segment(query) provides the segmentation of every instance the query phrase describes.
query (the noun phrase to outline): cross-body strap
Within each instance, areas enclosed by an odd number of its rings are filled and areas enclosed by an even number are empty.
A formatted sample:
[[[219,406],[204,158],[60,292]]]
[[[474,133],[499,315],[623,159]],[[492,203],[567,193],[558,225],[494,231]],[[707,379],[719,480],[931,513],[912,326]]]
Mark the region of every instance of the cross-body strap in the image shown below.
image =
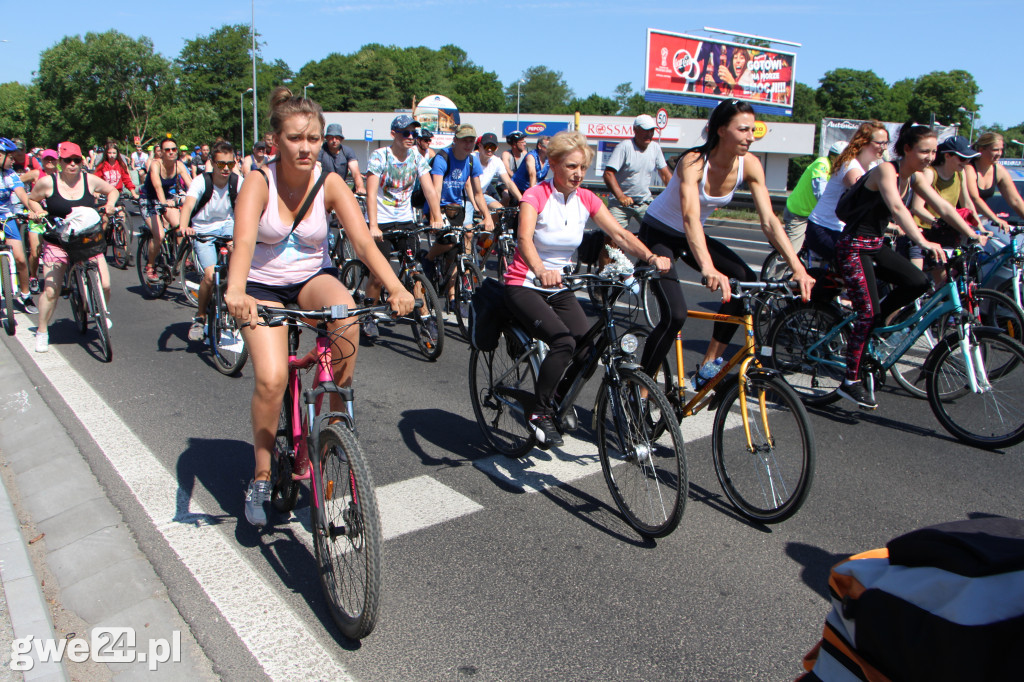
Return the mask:
[[[286,239],[293,233],[308,211],[314,199],[325,181],[327,173],[322,171],[320,175],[316,181],[297,212],[293,224],[289,233],[285,238]],[[263,176],[269,187],[270,183],[265,171],[261,168],[255,170]]]

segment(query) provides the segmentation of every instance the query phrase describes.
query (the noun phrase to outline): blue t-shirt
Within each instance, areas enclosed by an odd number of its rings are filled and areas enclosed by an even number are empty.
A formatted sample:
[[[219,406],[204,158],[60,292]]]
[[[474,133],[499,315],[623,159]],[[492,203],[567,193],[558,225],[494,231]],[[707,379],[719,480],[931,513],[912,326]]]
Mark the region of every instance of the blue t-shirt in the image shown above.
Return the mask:
[[[472,177],[480,177],[482,170],[479,162],[472,162],[472,153],[461,161],[455,158],[453,147],[448,147],[444,151],[448,158],[447,162],[440,152],[432,160],[431,175],[445,176],[442,185],[440,200],[440,205],[453,204],[462,204],[465,189]],[[467,172],[467,167],[472,163],[472,170]],[[452,170],[448,171],[450,165]]]
[[[513,175],[512,179],[521,192],[526,191],[529,187],[529,173],[525,155]],[[527,155],[534,158],[536,173],[536,181],[539,185],[545,178],[549,169],[549,164],[547,160],[541,164],[537,150],[529,151]]]
[[[20,202],[15,203],[16,199],[14,192],[19,187],[24,188],[24,184],[20,179],[18,174],[12,169],[0,171],[0,222],[5,221],[9,217],[14,214],[20,205]]]

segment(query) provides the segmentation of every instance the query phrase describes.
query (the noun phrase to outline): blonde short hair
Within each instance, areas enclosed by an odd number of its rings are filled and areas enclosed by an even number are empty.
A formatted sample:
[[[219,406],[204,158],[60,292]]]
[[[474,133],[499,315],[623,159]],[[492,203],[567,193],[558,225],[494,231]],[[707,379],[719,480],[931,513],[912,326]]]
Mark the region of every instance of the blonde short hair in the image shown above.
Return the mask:
[[[588,168],[593,158],[594,153],[589,145],[586,137],[578,131],[563,131],[554,135],[550,140],[547,151],[548,157],[554,162],[558,162],[567,155],[575,151],[582,151],[585,157],[584,164]]]

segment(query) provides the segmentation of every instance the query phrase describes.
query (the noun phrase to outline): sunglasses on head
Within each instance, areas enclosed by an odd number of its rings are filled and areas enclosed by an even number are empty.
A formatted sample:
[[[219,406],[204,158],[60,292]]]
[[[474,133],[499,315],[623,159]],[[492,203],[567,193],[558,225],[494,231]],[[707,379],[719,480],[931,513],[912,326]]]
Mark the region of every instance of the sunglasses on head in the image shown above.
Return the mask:
[[[236,165],[236,161],[216,161],[212,163],[217,167],[223,169],[228,168],[232,168]]]
[[[81,164],[84,159],[80,156],[75,156],[71,157],[66,157],[61,159],[64,163],[69,164],[73,163],[76,164]]]

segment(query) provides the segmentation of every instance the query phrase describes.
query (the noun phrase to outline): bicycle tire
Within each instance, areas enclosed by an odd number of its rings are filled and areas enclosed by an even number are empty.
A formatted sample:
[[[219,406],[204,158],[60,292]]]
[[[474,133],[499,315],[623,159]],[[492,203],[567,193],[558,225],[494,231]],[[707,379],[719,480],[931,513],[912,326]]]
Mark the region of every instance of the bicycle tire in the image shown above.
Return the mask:
[[[198,308],[198,295],[203,276],[195,250],[194,243],[187,246],[187,250],[179,265],[179,282],[184,297],[189,306]]]
[[[642,290],[644,318],[648,327],[652,329],[660,322],[661,316],[661,311],[651,281],[645,278],[641,285]]]
[[[777,250],[773,248],[763,262],[759,279],[763,282],[772,279],[778,281],[787,280],[792,277],[793,272],[785,258]]]
[[[833,307],[814,303],[793,302],[776,322],[765,345],[760,350],[761,361],[767,366],[779,372],[783,379],[793,388],[805,405],[820,406],[826,405],[840,399],[836,391],[845,378],[845,368],[826,365],[806,357],[806,349],[818,341],[840,323],[842,318]],[[843,329],[829,344],[819,346],[818,354],[835,360],[845,360],[847,331]]]
[[[1001,282],[996,288],[997,291],[1006,295],[1016,303],[1016,288],[1022,288],[1021,295],[1022,301],[1024,301],[1024,285],[1020,282],[1021,277],[1019,275],[1016,277],[1011,277]]]
[[[4,311],[3,312],[3,324],[4,330],[9,336],[13,336],[16,331],[16,320],[14,314],[14,288],[10,264],[10,260],[6,257],[0,255],[0,291],[2,291]]]
[[[890,374],[899,385],[914,398],[927,399],[926,385],[927,381],[927,376],[923,369],[928,356],[939,341],[936,330],[944,328],[939,323],[928,328],[904,353],[890,368]],[[892,319],[890,326],[904,322],[917,313],[917,309],[912,305],[908,305],[898,312]]]
[[[669,360],[669,356],[674,357],[675,347],[671,346],[667,355],[662,360],[652,378],[657,386],[661,387],[674,411],[676,423],[681,424],[682,418],[682,398],[679,394],[678,375],[672,371],[672,364]],[[642,326],[637,326],[630,329],[625,333],[633,334],[638,340],[638,346],[634,356],[638,364],[643,355],[644,349],[651,331]],[[650,424],[653,436],[657,438],[661,436],[666,425],[660,421],[652,422]]]
[[[517,413],[516,399],[518,395],[535,395],[536,369],[532,356],[521,358],[526,348],[512,332],[506,330],[499,338],[497,347],[492,351],[482,351],[472,348],[469,363],[469,383],[472,406],[477,423],[486,441],[498,452],[506,456],[516,458],[524,456],[532,450],[537,442],[535,436],[527,424],[528,415]],[[522,412],[522,402],[517,411]]]
[[[333,619],[345,636],[358,640],[370,634],[375,626],[379,607],[383,540],[377,503],[371,475],[358,441],[350,430],[339,424],[325,426],[320,432],[320,474],[323,499],[311,506],[312,528],[321,584]],[[320,521],[322,514],[330,533],[326,536]]]
[[[207,328],[206,332],[215,370],[227,376],[237,376],[246,363],[249,356],[248,348],[243,335],[235,320],[228,312],[221,293],[213,292],[207,305],[206,316]]]
[[[146,232],[140,235],[136,258],[136,267],[144,298],[152,299],[161,298],[167,289],[168,283],[162,272],[164,268],[162,250],[158,251],[157,260],[154,266],[158,274],[158,280],[150,281],[146,276],[145,271],[149,256],[149,246],[152,239],[151,233]]]
[[[1019,397],[1024,394],[1024,344],[994,329],[971,327],[967,341],[969,353],[975,353],[975,347],[983,358],[986,369],[990,365],[1000,366],[1002,371],[987,373],[992,389],[981,393],[971,391],[958,335],[950,334],[937,345],[926,363],[928,402],[940,425],[958,440],[982,449],[995,449],[1009,447],[1024,441],[1024,408]]]
[[[81,271],[80,267],[72,267],[70,271],[69,282],[69,294],[68,298],[76,328],[80,334],[85,334],[88,327],[89,316],[86,309],[87,300],[84,295],[85,283],[81,276]]]
[[[666,397],[647,374],[619,367],[617,385],[606,378],[602,383],[596,409],[599,455],[605,479],[612,497],[626,521],[645,538],[665,537],[678,526],[684,511],[688,486],[683,439],[678,422],[671,416],[674,412]],[[664,423],[664,433],[655,439],[650,430],[651,423]],[[641,398],[641,391],[647,391],[647,399]]]
[[[462,260],[458,267],[458,278],[455,288],[455,316],[461,335],[466,341],[470,340],[468,321],[469,306],[473,294],[482,282],[484,277],[479,267],[470,260]]]
[[[114,223],[112,233],[112,256],[115,267],[124,270],[128,268],[129,250],[127,235],[127,227],[125,219],[121,218],[114,218]]]
[[[726,496],[737,510],[749,519],[764,523],[777,523],[789,518],[798,511],[806,499],[813,480],[815,460],[815,441],[805,408],[796,392],[779,376],[751,370],[745,376],[744,389],[753,453],[748,446],[742,419],[739,381],[732,382],[722,398],[715,415],[712,436],[712,448],[716,474]],[[762,396],[766,410],[761,411]]]
[[[278,425],[275,437],[272,466],[273,482],[270,501],[274,509],[284,514],[290,513],[296,507],[300,485],[292,476],[294,457],[292,440],[293,436],[291,416],[291,409],[293,405],[291,389],[287,387],[282,402]]]
[[[432,319],[435,333],[430,333],[429,327],[424,323],[419,309],[414,310],[410,316],[412,330],[417,346],[424,357],[431,361],[437,360],[442,354],[445,336],[443,311],[437,295],[426,276],[421,273],[417,272],[412,275],[413,282],[421,285],[423,305],[427,310],[426,316]],[[414,296],[419,296],[413,287]]]
[[[112,344],[108,319],[109,314],[104,303],[101,282],[98,270],[90,267],[87,272],[88,280],[88,295],[90,316],[94,321],[99,337],[101,353],[104,362],[112,362]]]

